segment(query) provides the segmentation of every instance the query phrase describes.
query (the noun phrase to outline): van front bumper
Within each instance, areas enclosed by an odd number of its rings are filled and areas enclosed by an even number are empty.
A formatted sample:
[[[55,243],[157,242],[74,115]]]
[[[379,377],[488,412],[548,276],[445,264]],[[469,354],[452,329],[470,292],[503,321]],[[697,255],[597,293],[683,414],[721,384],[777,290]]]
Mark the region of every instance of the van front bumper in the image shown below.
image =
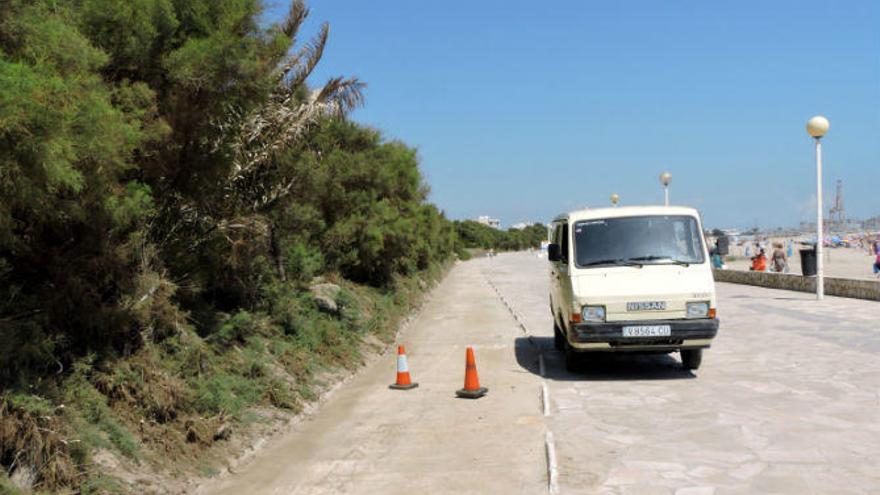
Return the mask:
[[[622,321],[595,323],[580,323],[572,325],[568,340],[573,349],[586,351],[670,351],[686,348],[708,348],[717,333],[719,325],[719,319],[678,319],[676,320],[658,320]],[[670,325],[670,336],[656,337],[624,337],[622,327],[636,325]]]

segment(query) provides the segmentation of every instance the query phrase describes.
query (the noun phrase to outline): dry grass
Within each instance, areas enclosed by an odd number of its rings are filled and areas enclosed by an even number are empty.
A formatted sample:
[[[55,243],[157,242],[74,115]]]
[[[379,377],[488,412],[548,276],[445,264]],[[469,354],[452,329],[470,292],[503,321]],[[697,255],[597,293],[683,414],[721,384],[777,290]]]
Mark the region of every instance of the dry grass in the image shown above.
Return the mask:
[[[82,479],[81,470],[71,457],[68,440],[61,434],[63,423],[48,402],[35,396],[6,394],[0,397],[0,460],[8,473],[13,473],[17,470],[25,469],[33,471],[36,489],[54,490],[60,487],[75,485]]]

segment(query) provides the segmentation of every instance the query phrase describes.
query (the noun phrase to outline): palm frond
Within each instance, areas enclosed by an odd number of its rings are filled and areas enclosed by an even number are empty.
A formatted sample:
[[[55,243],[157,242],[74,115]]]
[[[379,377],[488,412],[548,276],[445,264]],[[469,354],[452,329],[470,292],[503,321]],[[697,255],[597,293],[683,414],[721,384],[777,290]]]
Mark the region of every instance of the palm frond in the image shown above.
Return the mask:
[[[304,0],[294,0],[292,3],[287,16],[281,26],[282,32],[290,39],[292,44],[296,42],[296,36],[303,22],[308,16],[310,11],[305,5]]]
[[[319,90],[311,91],[304,99],[299,91],[305,87],[306,81],[321,59],[329,36],[329,27],[326,23],[321,26],[320,32],[292,55],[276,70],[277,85],[263,104],[244,115],[236,109],[229,109],[230,124],[221,124],[222,129],[236,130],[237,138],[232,145],[234,156],[232,169],[227,180],[227,197],[246,201],[254,212],[289,194],[293,185],[278,175],[273,159],[278,152],[301,143],[309,131],[321,118],[341,116],[363,104],[365,83],[355,78],[336,77],[329,79]],[[281,29],[294,41],[302,23],[309,13],[302,0],[295,0]]]
[[[364,101],[364,96],[363,91],[367,84],[355,78],[336,77],[329,79],[315,97],[315,101],[328,106],[327,110],[333,114],[344,114],[362,105]]]
[[[329,35],[329,25],[323,22],[320,32],[307,43],[291,58],[295,60],[295,64],[284,74],[287,86],[292,89],[297,87],[304,83],[305,81],[320,61]],[[286,77],[292,68],[293,74],[289,79]]]
[[[284,21],[280,26],[281,31],[287,36],[290,41],[289,44],[291,47],[296,45],[297,35],[302,24],[308,16],[310,11],[305,5],[303,0],[294,0]],[[276,79],[278,84],[283,84],[289,73],[300,64],[302,53],[302,49],[300,52],[287,58],[284,62],[278,69]]]

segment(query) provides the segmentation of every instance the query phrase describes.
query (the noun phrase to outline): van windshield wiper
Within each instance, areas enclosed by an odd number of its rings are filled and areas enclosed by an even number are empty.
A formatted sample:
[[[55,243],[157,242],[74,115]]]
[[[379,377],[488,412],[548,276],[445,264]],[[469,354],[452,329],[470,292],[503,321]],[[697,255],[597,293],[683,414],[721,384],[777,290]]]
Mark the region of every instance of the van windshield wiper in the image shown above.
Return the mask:
[[[666,261],[670,263],[668,264],[673,264],[687,267],[692,263],[681,260],[671,258],[667,256],[661,256],[651,255],[649,256],[644,256],[631,258],[628,260],[649,261]]]
[[[608,259],[592,261],[581,265],[582,266],[596,266],[603,265],[626,266],[636,266],[640,268],[643,266],[643,263],[639,263],[635,261],[628,259],[614,258],[616,259]]]

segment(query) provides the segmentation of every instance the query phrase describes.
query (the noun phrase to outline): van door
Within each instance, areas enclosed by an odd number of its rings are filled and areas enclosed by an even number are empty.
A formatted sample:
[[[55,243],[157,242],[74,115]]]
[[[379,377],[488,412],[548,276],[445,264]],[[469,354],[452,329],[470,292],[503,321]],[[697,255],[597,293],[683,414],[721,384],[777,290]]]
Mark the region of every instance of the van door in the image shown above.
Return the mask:
[[[562,316],[562,322],[567,332],[573,304],[573,293],[571,275],[571,270],[573,251],[571,247],[569,223],[567,222],[561,225],[559,240],[562,259],[558,264],[557,285],[559,293],[558,306]]]
[[[560,261],[550,262],[550,293],[552,310],[554,318],[563,314],[563,303],[561,289],[561,272],[563,263]],[[555,223],[550,241],[554,244],[562,245],[562,223]],[[560,316],[558,323],[563,326],[564,322]]]
[[[549,287],[550,309],[554,317],[554,321],[555,323],[558,312],[559,303],[558,284],[558,263],[552,261],[548,263],[549,267],[549,274],[550,280]],[[557,244],[559,235],[560,227],[559,223],[553,223],[549,241],[552,244]]]
[[[569,231],[567,223],[559,223],[554,225],[551,242],[560,246],[561,260],[550,264],[551,288],[551,297],[554,315],[561,327],[565,327],[570,316],[571,299],[572,295],[569,263],[570,257],[569,240]]]

